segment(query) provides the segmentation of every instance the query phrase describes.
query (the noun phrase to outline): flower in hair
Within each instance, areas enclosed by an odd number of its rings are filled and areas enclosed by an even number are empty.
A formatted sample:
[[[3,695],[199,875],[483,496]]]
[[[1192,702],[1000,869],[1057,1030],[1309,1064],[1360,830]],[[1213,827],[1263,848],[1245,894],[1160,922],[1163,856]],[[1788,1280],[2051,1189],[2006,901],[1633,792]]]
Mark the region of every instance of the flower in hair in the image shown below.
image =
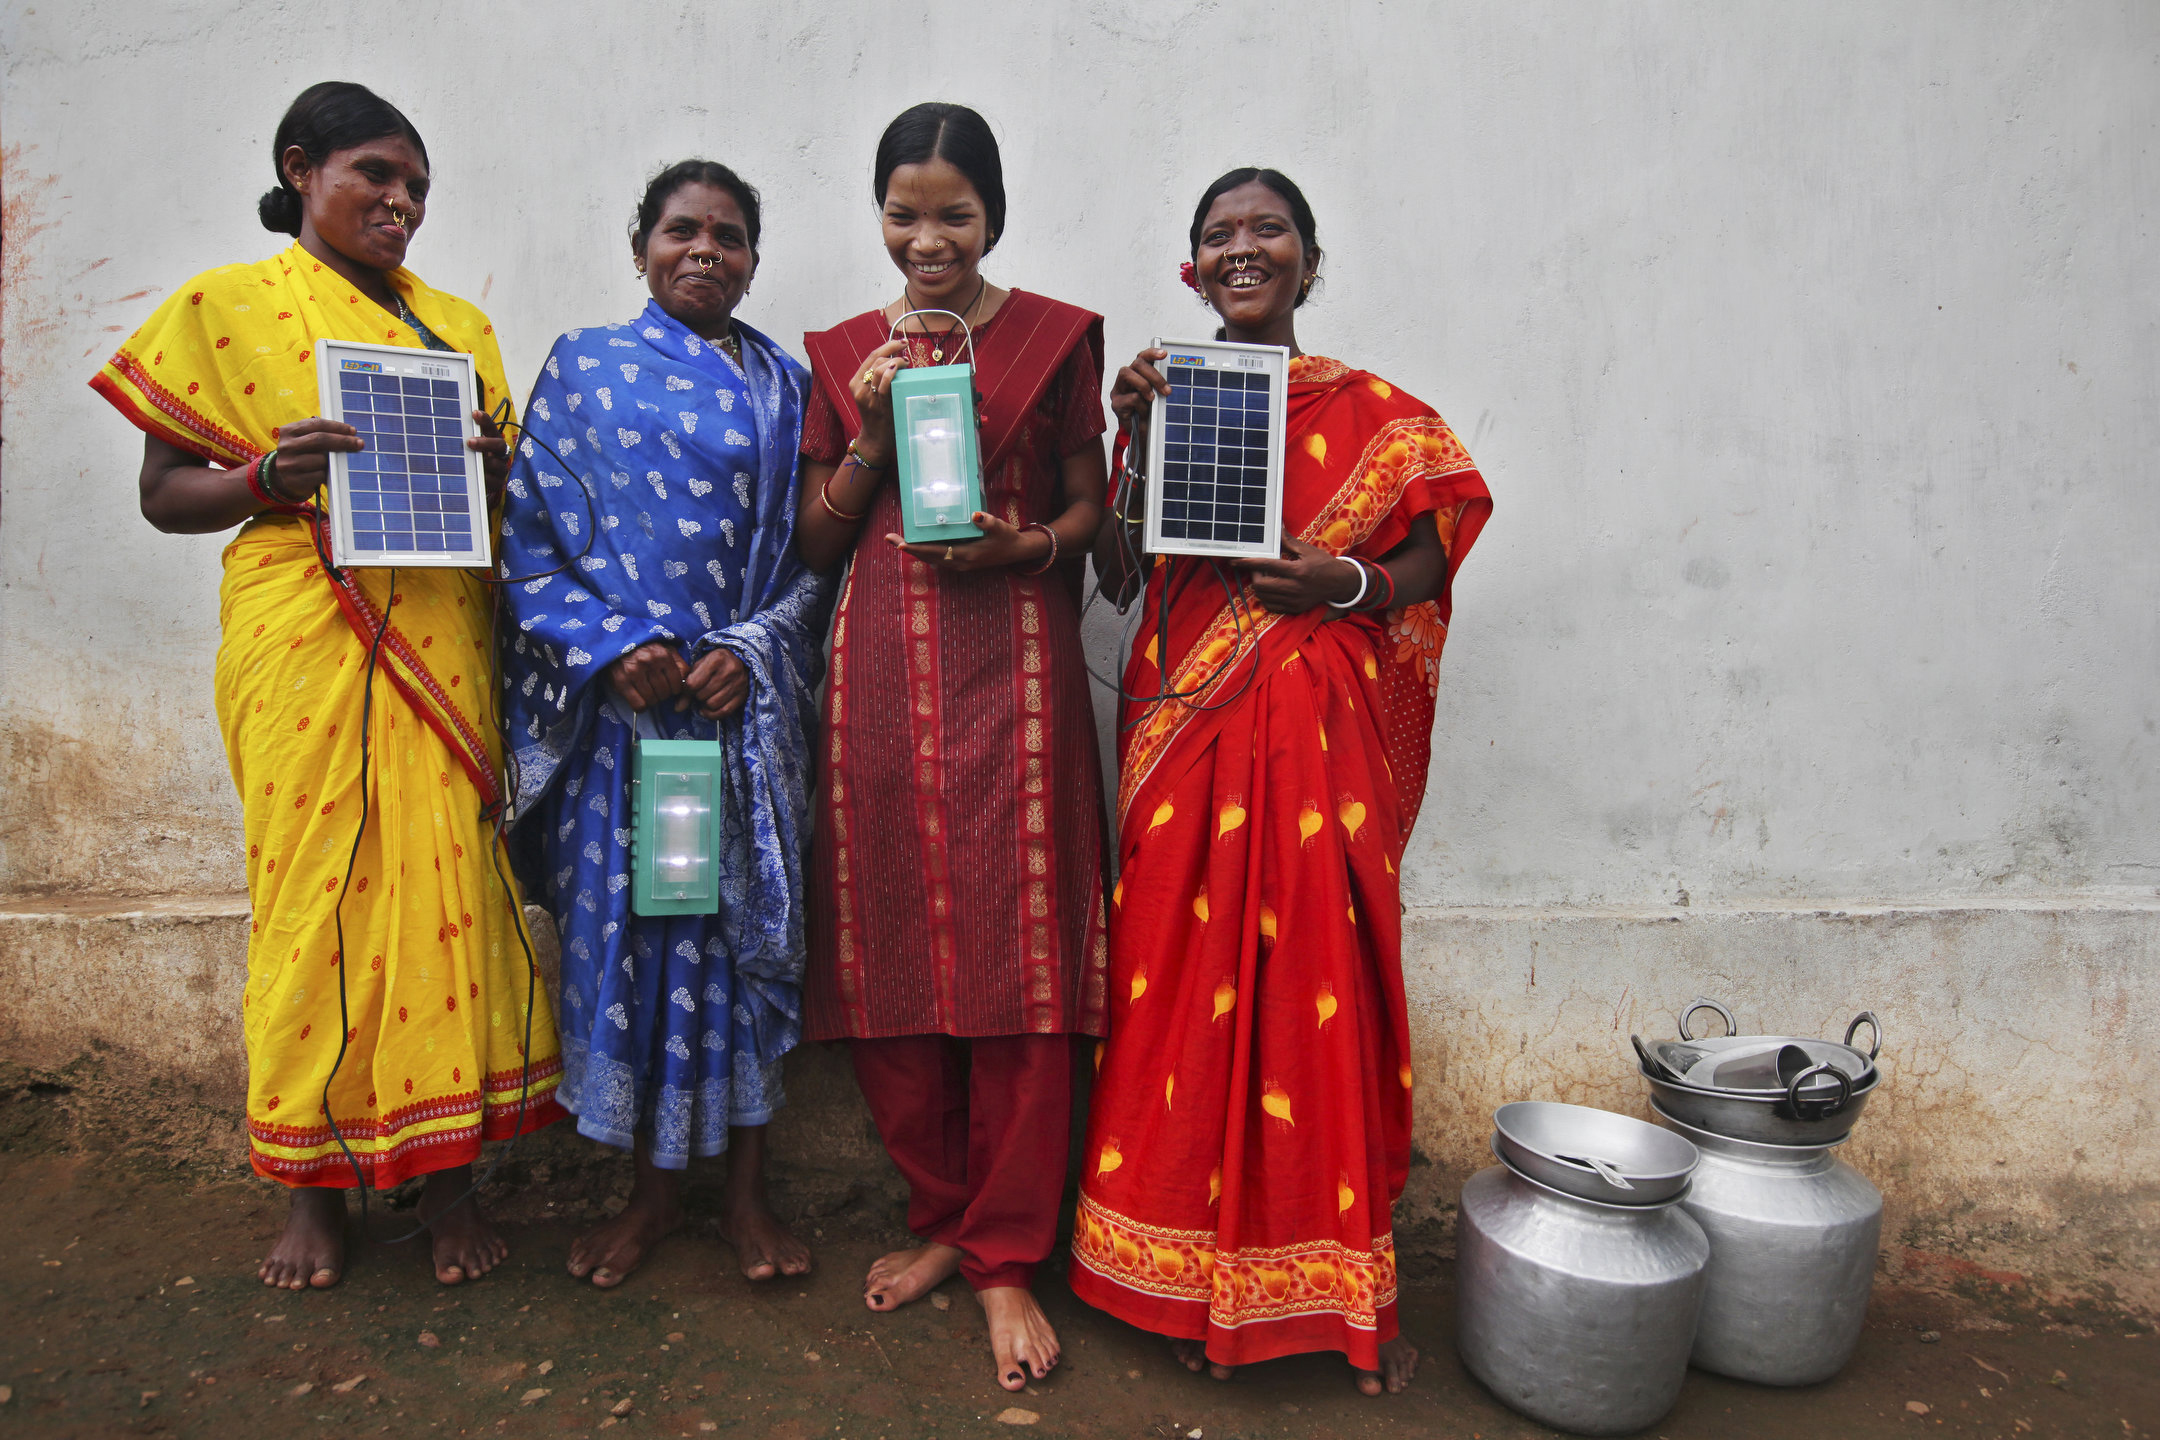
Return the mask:
[[[1182,281],[1197,293],[1204,293],[1197,277],[1194,265],[1190,260],[1181,264],[1179,274]]]

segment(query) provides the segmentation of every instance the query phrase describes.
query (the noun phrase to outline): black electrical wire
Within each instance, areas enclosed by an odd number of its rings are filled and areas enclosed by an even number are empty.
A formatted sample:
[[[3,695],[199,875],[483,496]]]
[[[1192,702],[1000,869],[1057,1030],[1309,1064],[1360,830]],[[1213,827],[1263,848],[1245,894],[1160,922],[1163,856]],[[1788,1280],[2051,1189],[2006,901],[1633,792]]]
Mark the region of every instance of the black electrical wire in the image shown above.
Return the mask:
[[[396,567],[388,568],[388,599],[370,643],[363,676],[359,779],[361,809],[333,916],[336,936],[340,1019],[340,1046],[321,1091],[322,1112],[333,1137],[352,1172],[361,1205],[360,1229],[363,1242],[368,1236],[368,1187],[365,1174],[335,1119],[329,1093],[348,1051],[352,1032],[345,975],[345,942],[341,911],[372,810],[370,737],[373,685],[396,594]],[[516,891],[502,869],[501,853],[504,847],[500,804],[483,811],[480,818],[490,826],[490,864],[509,901],[527,968],[527,991],[521,1049],[521,1076],[519,1100],[510,1140],[468,1188],[437,1213],[446,1215],[492,1180],[522,1135],[530,1098],[532,1029],[537,989],[537,962]],[[498,586],[531,581],[563,572],[589,554],[599,529],[591,485],[550,446],[512,418],[507,398],[492,416],[500,433],[514,429],[541,446],[578,484],[589,519],[584,547],[552,569],[518,577],[477,576],[481,583]],[[324,515],[319,504],[310,503],[310,529],[320,562],[333,583],[346,584],[344,570],[333,562],[325,543]],[[427,1221],[383,1244],[406,1243],[432,1228]],[[483,1127],[486,1107],[486,1073],[483,1065],[479,1081]],[[505,736],[505,757],[511,753]]]
[[[1158,584],[1146,572],[1142,555],[1131,543],[1128,524],[1113,512],[1111,518],[1125,576],[1139,579],[1140,593],[1108,602],[1123,616],[1152,584],[1157,600],[1156,644],[1159,687],[1153,695],[1127,691],[1119,678],[1106,677],[1087,665],[1089,676],[1130,704],[1146,708],[1120,724],[1121,731],[1136,727],[1155,706],[1173,701],[1202,714],[1237,702],[1251,682],[1251,668],[1231,696],[1195,705],[1192,698],[1204,694],[1246,657],[1248,641],[1254,638],[1247,621],[1247,607],[1240,586],[1220,561],[1209,560],[1209,568],[1225,591],[1225,601],[1233,616],[1234,633],[1231,651],[1203,678],[1185,690],[1168,683],[1169,591],[1176,573],[1174,565],[1166,566]],[[1118,496],[1127,497],[1146,482],[1144,475],[1134,468],[1129,447],[1118,476]],[[1120,654],[1129,654],[1137,637],[1132,622],[1121,628]],[[1104,595],[1100,572],[1082,614]],[[1147,609],[1143,604],[1137,613],[1144,618]]]
[[[519,443],[530,441],[539,445],[563,468],[578,485],[587,513],[588,522],[583,546],[577,553],[551,569],[520,576],[481,576],[481,583],[499,586],[527,583],[563,573],[589,555],[598,533],[599,523],[594,504],[594,491],[589,481],[570,466],[555,449],[513,417],[507,396],[498,405],[490,417],[500,433],[518,431]]]

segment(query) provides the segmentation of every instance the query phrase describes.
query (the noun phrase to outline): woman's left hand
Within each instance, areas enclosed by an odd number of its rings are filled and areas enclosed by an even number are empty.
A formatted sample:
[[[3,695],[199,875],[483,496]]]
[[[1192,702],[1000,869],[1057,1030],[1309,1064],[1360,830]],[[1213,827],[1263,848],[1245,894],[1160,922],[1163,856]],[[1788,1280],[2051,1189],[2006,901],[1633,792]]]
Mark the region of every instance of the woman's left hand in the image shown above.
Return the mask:
[[[467,441],[467,448],[479,453],[482,459],[486,492],[489,502],[498,501],[504,489],[510,465],[509,449],[501,428],[485,411],[476,410],[471,413],[484,433]]]
[[[1248,571],[1255,596],[1266,609],[1279,614],[1301,614],[1325,603],[1346,603],[1359,592],[1360,578],[1357,567],[1323,549],[1296,538],[1284,538],[1282,559],[1233,560],[1235,567]]]
[[[684,682],[685,698],[677,702],[679,709],[694,702],[703,718],[716,720],[737,713],[745,705],[749,686],[748,672],[736,655],[724,648],[715,648],[701,657],[692,665]]]
[[[913,557],[942,570],[958,573],[968,573],[1015,565],[1041,565],[1050,555],[1051,543],[1039,530],[1018,528],[990,513],[978,511],[970,519],[983,533],[982,538],[942,542],[907,543],[900,534],[887,533],[886,541]]]

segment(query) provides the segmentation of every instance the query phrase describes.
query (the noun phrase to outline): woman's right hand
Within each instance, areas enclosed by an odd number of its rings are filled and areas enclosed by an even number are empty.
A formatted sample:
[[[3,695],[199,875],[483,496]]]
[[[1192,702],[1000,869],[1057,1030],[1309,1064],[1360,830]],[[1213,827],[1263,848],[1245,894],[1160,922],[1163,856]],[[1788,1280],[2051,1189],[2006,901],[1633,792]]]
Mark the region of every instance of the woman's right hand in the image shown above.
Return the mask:
[[[891,385],[896,372],[905,365],[903,340],[894,339],[881,346],[867,357],[861,370],[852,377],[850,387],[861,417],[861,427],[857,440],[857,451],[866,464],[887,468],[893,463],[895,448],[891,401]]]
[[[653,642],[641,646],[611,663],[605,672],[607,681],[635,713],[651,708],[681,693],[689,670],[678,648],[663,642]]]
[[[276,430],[275,462],[270,475],[274,493],[296,504],[305,502],[327,483],[329,472],[328,455],[336,451],[357,452],[365,448],[355,427],[315,416],[285,424]]]
[[[1119,369],[1113,386],[1110,402],[1121,428],[1129,428],[1133,436],[1133,444],[1145,446],[1148,418],[1156,394],[1168,396],[1172,387],[1154,363],[1166,357],[1167,351],[1159,347],[1140,350],[1132,363]]]

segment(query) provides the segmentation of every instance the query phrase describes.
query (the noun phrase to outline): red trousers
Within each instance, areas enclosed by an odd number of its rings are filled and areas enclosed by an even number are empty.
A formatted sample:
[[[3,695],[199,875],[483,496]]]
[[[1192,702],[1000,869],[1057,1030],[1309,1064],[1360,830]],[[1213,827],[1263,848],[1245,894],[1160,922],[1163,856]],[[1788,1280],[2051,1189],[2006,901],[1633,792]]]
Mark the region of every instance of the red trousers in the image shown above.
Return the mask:
[[[857,1077],[887,1151],[911,1187],[908,1228],[925,1241],[955,1246],[964,1253],[959,1272],[974,1289],[1030,1285],[1035,1267],[1053,1248],[1068,1159],[1071,1118],[1071,1036],[1059,1033],[961,1039],[940,1034],[851,1040],[850,1049]]]

